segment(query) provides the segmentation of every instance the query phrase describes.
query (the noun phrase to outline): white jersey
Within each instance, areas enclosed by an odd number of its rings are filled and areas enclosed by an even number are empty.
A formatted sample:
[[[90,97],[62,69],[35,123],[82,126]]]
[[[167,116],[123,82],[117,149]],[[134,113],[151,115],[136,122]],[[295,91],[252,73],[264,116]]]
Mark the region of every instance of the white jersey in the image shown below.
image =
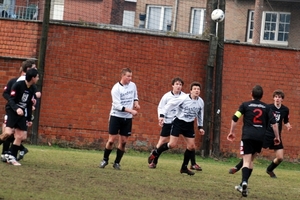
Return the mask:
[[[111,91],[112,99],[112,107],[110,113],[111,116],[114,116],[122,118],[132,118],[132,114],[125,111],[123,109],[128,108],[133,109],[134,103],[134,101],[139,99],[138,98],[137,88],[135,84],[136,83],[131,82],[127,85],[123,85],[119,82],[113,86],[113,87]]]
[[[17,82],[20,81],[22,81],[26,79],[26,75],[24,75],[20,76],[17,80]]]
[[[165,93],[161,99],[158,105],[158,116],[159,118],[161,114],[165,114],[163,112],[163,108],[171,99],[176,98],[182,95],[186,95],[185,94],[184,92],[180,92],[179,94],[175,94],[171,91]],[[178,110],[178,107],[174,107],[176,108],[171,109],[168,113],[164,115],[164,123],[169,124],[171,124]]]
[[[191,122],[195,120],[196,117],[198,126],[203,126],[204,108],[204,101],[199,97],[195,100],[192,99],[189,94],[184,94],[186,95],[181,95],[180,97],[171,99],[163,108],[163,114],[165,115],[171,110],[177,107],[178,107],[178,111],[176,115],[177,118],[186,122]]]

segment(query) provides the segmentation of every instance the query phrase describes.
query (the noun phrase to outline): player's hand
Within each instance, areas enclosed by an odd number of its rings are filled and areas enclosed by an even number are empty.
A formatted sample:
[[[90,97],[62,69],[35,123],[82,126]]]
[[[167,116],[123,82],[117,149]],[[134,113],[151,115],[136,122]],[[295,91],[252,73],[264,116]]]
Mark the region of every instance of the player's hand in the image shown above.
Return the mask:
[[[136,110],[132,110],[131,113],[133,116],[137,115],[138,112]]]
[[[199,129],[200,134],[202,135],[206,134],[205,133],[204,129]]]
[[[290,131],[292,128],[293,127],[289,124],[287,125],[286,126],[288,131]]]
[[[140,105],[137,103],[134,104],[134,109],[139,110],[140,109]]]
[[[24,114],[23,110],[20,108],[19,107],[16,111],[19,116],[23,116]]]
[[[159,126],[161,126],[162,127],[164,122],[164,118],[160,117],[158,120],[159,122]]]
[[[30,121],[31,122],[27,122],[27,126],[30,127],[32,126],[32,122]]]
[[[235,134],[233,133],[229,133],[227,137],[227,140],[232,142],[233,141],[235,140]]]
[[[279,145],[280,143],[280,139],[275,137],[274,140],[274,145]]]

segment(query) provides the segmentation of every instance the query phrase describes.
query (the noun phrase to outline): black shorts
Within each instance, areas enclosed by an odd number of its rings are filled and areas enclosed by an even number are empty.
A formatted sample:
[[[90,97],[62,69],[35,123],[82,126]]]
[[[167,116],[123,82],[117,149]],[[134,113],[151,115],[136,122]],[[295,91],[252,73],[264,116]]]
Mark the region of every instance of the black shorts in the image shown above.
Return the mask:
[[[17,115],[17,113],[11,109],[6,109],[7,119],[6,123],[6,127],[13,128],[17,128],[23,131],[27,131],[27,120],[25,116],[21,116]]]
[[[109,134],[114,135],[121,134],[119,135],[125,136],[129,136],[131,135],[132,125],[132,118],[121,118],[113,116],[110,116],[109,125]]]
[[[177,118],[175,118],[172,124],[171,133],[172,136],[179,137],[180,133],[181,134],[185,137],[190,138],[195,138],[194,125],[194,121],[190,122],[186,122]]]
[[[275,137],[273,136],[265,135],[263,145],[264,150],[265,149],[269,149],[267,148],[275,150],[281,149],[285,148],[283,146],[283,144],[280,136],[280,141],[281,141],[279,145],[274,145],[274,139]]]
[[[247,139],[242,139],[240,146],[240,153],[241,155],[250,154],[255,155],[253,154],[260,153],[263,145],[263,142],[262,141]]]
[[[165,137],[169,137],[171,132],[172,124],[166,124],[164,123],[162,128],[161,131],[160,136]]]

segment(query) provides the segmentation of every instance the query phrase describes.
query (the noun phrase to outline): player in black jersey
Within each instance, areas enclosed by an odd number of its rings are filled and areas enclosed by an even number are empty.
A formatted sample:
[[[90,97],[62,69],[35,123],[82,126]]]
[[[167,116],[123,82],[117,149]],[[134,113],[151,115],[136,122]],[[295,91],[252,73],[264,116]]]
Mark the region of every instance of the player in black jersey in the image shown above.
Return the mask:
[[[281,141],[278,145],[274,145],[274,144],[273,140],[275,136],[272,128],[269,126],[266,131],[263,146],[263,148],[268,149],[266,148],[273,149],[275,152],[276,157],[271,163],[266,170],[266,171],[270,176],[272,178],[277,178],[277,177],[273,171],[283,160],[283,153],[284,153],[283,149],[283,145],[281,136],[282,126],[282,122],[283,122],[289,132],[292,128],[292,127],[289,122],[289,108],[283,105],[282,102],[285,96],[282,90],[275,90],[273,93],[273,97],[274,103],[269,105],[271,110],[272,110],[275,115],[275,118],[278,124],[279,130],[280,141]],[[241,160],[237,165],[229,170],[229,174],[233,174],[240,170],[243,164],[243,160]]]
[[[248,180],[250,177],[253,170],[253,161],[256,155],[261,152],[262,147],[266,130],[268,126],[272,126],[273,131],[275,135],[274,142],[277,146],[280,142],[278,127],[278,125],[272,112],[268,106],[264,102],[260,101],[263,96],[263,90],[261,86],[257,85],[252,89],[252,100],[247,102],[243,102],[232,118],[231,126],[230,131],[227,137],[228,141],[233,141],[235,138],[235,128],[238,120],[243,114],[243,123],[240,153],[243,157],[242,178],[241,183],[234,188],[243,194],[242,195],[246,197],[248,194],[247,188],[248,186]]]
[[[10,80],[8,82],[4,89],[2,96],[8,101],[10,97],[11,89],[14,83],[16,83],[19,78],[24,76],[25,77],[27,70],[31,68],[36,68],[35,60],[31,59],[29,59],[23,62],[22,61],[22,65],[20,69],[20,77],[17,77]],[[12,135],[4,141],[2,150],[1,159],[4,162],[6,162],[5,154],[7,153],[10,146],[13,142],[14,140],[14,136]],[[26,153],[28,153],[28,149],[26,148],[21,144],[20,151],[17,161],[23,158]],[[7,116],[6,114],[4,117],[4,121],[2,125],[2,133],[4,133],[4,130],[6,126]],[[40,97],[40,92],[36,92],[36,96]],[[1,141],[0,143],[1,145]]]
[[[7,162],[16,165],[21,165],[16,159],[17,154],[20,149],[21,142],[27,137],[27,127],[32,125],[32,118],[31,120],[33,102],[32,101],[35,93],[35,89],[33,85],[37,82],[39,78],[37,69],[29,69],[26,73],[26,80],[16,82],[13,86],[11,90],[9,101],[6,105],[7,121],[4,133],[0,135],[0,139],[2,140],[11,135],[14,134],[15,139],[12,145],[9,150],[10,154],[7,159]]]

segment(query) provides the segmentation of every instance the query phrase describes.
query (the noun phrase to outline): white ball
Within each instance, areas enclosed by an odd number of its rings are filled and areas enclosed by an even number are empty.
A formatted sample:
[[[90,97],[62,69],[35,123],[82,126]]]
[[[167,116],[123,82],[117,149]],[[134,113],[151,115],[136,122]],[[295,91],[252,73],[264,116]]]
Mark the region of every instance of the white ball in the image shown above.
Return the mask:
[[[215,9],[211,14],[211,19],[216,22],[221,22],[223,21],[225,17],[225,13],[220,9]]]

